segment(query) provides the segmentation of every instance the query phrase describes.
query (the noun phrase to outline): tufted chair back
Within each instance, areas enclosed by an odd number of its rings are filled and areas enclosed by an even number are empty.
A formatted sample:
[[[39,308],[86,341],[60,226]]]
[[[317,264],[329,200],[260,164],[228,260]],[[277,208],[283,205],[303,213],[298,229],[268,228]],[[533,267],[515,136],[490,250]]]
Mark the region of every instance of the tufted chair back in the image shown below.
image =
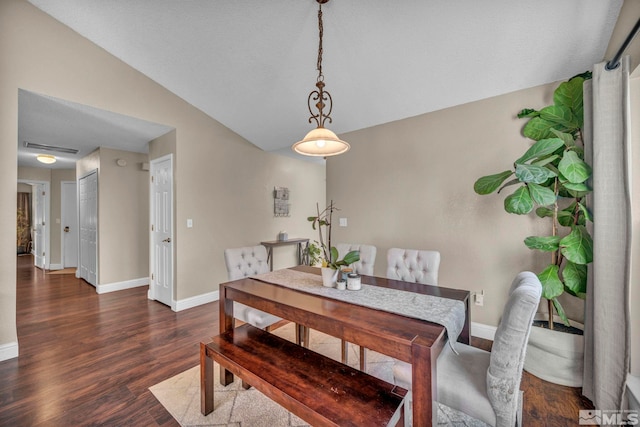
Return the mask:
[[[516,421],[519,402],[518,395],[524,363],[527,344],[534,316],[537,310],[541,296],[542,286],[537,276],[531,272],[521,272],[516,277],[511,287],[510,294],[504,309],[503,315],[495,334],[490,357],[490,363],[486,375],[487,395],[496,415],[497,425],[513,426]]]
[[[335,246],[339,255],[339,259],[345,256],[350,251],[358,250],[360,255],[360,260],[351,265],[355,273],[372,276],[373,275],[376,256],[377,248],[371,245],[357,244],[340,243]]]
[[[438,272],[441,259],[439,251],[416,250],[410,249],[390,248],[387,254],[387,278],[392,279],[431,285],[438,286]]]
[[[265,246],[259,245],[258,246],[244,247],[229,249],[224,250],[225,262],[229,280],[235,280],[258,274],[265,273],[270,271],[270,267],[267,261],[267,252]],[[261,329],[266,329],[282,319],[273,315],[234,301],[234,317]]]
[[[265,247],[261,245],[256,246],[244,247],[230,249],[226,249],[224,252],[226,266],[228,273],[229,280],[235,280],[257,274],[269,272],[271,270],[267,261],[267,252]]]

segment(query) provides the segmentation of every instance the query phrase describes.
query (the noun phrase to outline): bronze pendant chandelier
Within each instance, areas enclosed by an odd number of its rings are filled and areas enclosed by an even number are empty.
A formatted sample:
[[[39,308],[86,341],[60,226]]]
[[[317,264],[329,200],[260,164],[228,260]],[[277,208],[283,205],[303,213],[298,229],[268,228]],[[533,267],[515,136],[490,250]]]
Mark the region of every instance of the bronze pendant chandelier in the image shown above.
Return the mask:
[[[318,73],[317,81],[315,85],[317,89],[312,91],[308,97],[308,108],[311,115],[309,119],[309,123],[316,122],[317,127],[311,131],[300,141],[293,144],[292,149],[296,152],[303,155],[324,157],[338,155],[344,153],[350,149],[350,145],[346,142],[338,138],[336,134],[325,127],[325,122],[331,123],[332,98],[329,92],[324,90],[325,85],[322,71],[323,35],[322,4],[326,3],[330,0],[316,0],[318,4],[318,19],[319,41],[317,67]],[[315,106],[317,113],[313,111]]]

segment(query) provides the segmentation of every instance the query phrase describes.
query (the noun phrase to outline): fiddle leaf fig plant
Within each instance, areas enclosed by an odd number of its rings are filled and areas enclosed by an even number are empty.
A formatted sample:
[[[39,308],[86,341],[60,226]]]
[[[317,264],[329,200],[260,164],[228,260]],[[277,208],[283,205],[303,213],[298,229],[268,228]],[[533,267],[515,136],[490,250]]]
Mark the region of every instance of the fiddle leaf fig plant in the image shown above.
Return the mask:
[[[317,215],[306,218],[312,223],[312,228],[318,231],[320,248],[322,252],[322,267],[327,267],[336,270],[343,266],[347,266],[360,260],[358,250],[348,252],[342,259],[338,259],[339,255],[337,248],[331,245],[331,238],[332,216],[333,212],[339,210],[334,204],[332,199],[330,203],[323,211],[318,210],[320,205],[316,204],[317,210]],[[325,229],[324,235],[323,228]]]
[[[531,109],[522,109],[517,117],[528,119],[523,128],[523,135],[535,141],[523,155],[514,161],[512,169],[479,178],[474,185],[474,191],[481,195],[499,193],[510,186],[518,187],[504,199],[505,212],[524,216],[535,210],[537,216],[550,222],[551,235],[527,237],[524,242],[529,249],[550,253],[550,262],[538,275],[543,287],[542,296],[547,299],[549,310],[549,328],[553,329],[553,309],[567,326],[568,319],[558,299],[565,292],[582,299],[586,298],[587,267],[593,261],[593,241],[587,229],[587,222],[594,220],[583,199],[592,191],[588,182],[592,172],[591,166],[584,159],[584,145],[582,136],[583,120],[583,82],[591,77],[591,73],[587,72],[576,76],[560,84],[554,92],[554,103],[539,110]]]

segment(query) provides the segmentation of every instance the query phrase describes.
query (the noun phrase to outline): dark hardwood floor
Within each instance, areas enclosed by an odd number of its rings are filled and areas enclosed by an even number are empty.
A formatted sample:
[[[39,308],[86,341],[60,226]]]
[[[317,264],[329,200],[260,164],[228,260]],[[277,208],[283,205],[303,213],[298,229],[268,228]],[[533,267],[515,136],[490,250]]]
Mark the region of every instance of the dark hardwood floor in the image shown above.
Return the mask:
[[[18,258],[17,281],[17,319],[20,357],[0,362],[0,426],[178,426],[148,390],[150,386],[199,364],[199,342],[208,340],[218,329],[218,305],[212,303],[176,313],[158,302],[147,300],[147,287],[133,289],[98,295],[93,287],[71,275],[48,274],[33,267],[33,258],[22,256]],[[522,387],[525,392],[524,426],[570,426],[578,424],[578,408],[592,408],[589,401],[581,397],[579,389],[552,385],[524,372]],[[491,342],[474,338],[473,344],[486,349],[490,348]]]

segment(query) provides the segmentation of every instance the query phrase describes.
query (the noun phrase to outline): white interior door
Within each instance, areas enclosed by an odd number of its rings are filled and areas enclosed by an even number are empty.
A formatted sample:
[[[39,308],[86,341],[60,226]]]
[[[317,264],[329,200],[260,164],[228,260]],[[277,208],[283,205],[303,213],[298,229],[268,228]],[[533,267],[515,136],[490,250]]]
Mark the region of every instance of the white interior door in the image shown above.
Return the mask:
[[[151,162],[151,181],[150,198],[151,210],[150,214],[151,230],[150,240],[151,246],[151,255],[150,264],[151,268],[150,297],[171,307],[173,298],[173,190],[172,156],[167,156]]]
[[[79,206],[80,249],[79,254],[79,277],[83,279],[94,286],[97,286],[98,257],[97,253],[98,227],[98,191],[97,172],[93,172],[79,180],[79,190],[78,194]]]
[[[46,203],[45,199],[46,191],[43,184],[33,184],[32,187],[33,214],[32,233],[34,264],[37,268],[46,269],[46,229],[47,225],[46,218]]]
[[[78,267],[78,246],[79,238],[78,221],[77,186],[76,182],[69,181],[61,183],[61,215],[62,221],[61,225],[62,229],[61,233],[62,255],[62,268]]]

